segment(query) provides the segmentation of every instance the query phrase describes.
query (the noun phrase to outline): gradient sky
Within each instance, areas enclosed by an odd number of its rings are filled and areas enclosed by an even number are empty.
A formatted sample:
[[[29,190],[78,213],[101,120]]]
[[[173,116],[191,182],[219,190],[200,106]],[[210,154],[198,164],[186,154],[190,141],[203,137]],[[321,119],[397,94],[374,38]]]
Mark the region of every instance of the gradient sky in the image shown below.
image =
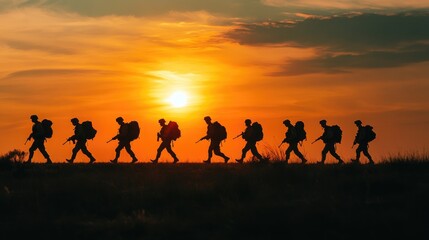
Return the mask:
[[[310,145],[311,141],[321,135],[320,119],[327,119],[329,124],[339,124],[344,132],[343,141],[337,151],[347,160],[355,155],[351,147],[356,128],[352,121],[358,119],[375,127],[378,137],[370,149],[376,159],[399,153],[428,153],[429,142],[429,0],[376,0],[356,1],[334,0],[176,0],[122,0],[0,0],[0,128],[3,135],[0,141],[0,154],[15,149],[29,150],[30,144],[23,145],[31,129],[30,115],[35,114],[53,120],[54,136],[45,144],[54,162],[62,162],[71,155],[72,144],[61,145],[74,131],[69,119],[92,120],[99,134],[87,145],[99,162],[114,158],[115,143],[105,143],[118,132],[115,117],[122,116],[126,121],[139,120],[142,130],[141,137],[132,144],[140,161],[146,162],[155,156],[157,145],[158,118],[178,121],[183,135],[175,144],[174,148],[182,162],[206,160],[208,142],[193,143],[205,134],[206,126],[202,118],[208,114],[228,128],[229,139],[223,144],[223,151],[232,158],[239,158],[244,143],[242,139],[231,140],[244,129],[243,121],[247,118],[260,122],[264,126],[265,138],[258,145],[262,153],[267,148],[276,148],[284,136],[283,119],[304,120],[309,140],[301,148],[311,162],[320,160],[321,143]],[[175,91],[188,92],[190,104],[183,108],[173,108],[166,100]],[[119,162],[129,162],[130,158],[124,151]],[[79,153],[77,162],[88,162],[87,157]],[[173,161],[165,151],[160,161]],[[37,151],[34,162],[45,162]],[[215,157],[214,162],[222,160]]]

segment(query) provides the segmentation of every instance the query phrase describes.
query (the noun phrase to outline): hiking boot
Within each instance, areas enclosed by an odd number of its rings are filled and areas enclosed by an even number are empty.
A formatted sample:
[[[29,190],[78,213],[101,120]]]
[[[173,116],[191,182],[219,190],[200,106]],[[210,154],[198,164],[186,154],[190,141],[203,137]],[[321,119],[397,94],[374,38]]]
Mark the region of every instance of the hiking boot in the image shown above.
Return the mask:
[[[151,162],[155,164],[158,163],[158,159],[154,159],[156,160],[150,160]]]
[[[344,161],[343,160],[339,160],[338,165],[340,165],[344,163]]]
[[[70,159],[66,159],[66,162],[72,164],[74,160]]]
[[[301,163],[302,164],[304,165],[307,161],[306,159],[303,159]]]
[[[47,164],[52,164],[52,163],[51,159],[47,159],[46,165]]]
[[[374,165],[375,164],[374,161],[372,161],[372,160],[367,163],[370,165]]]
[[[135,158],[133,159],[132,159],[131,163],[134,163],[138,161],[139,160]]]
[[[174,159],[173,164],[177,163],[178,161],[179,163],[179,159],[175,158],[177,159]]]
[[[116,159],[112,160],[110,160],[110,162],[115,164],[118,163],[118,160]]]
[[[32,163],[31,160],[28,160],[23,163],[25,164],[31,164]]]
[[[324,161],[319,161],[315,163],[318,164],[323,165],[324,163]]]
[[[360,164],[360,161],[357,159],[351,159],[351,163],[356,164]]]
[[[97,159],[93,158],[91,160],[90,158],[89,164],[91,164],[95,162],[96,160]]]
[[[204,160],[203,163],[210,164],[211,162],[211,160]]]
[[[225,163],[229,163],[227,162],[231,159],[229,157],[225,157],[224,159]]]
[[[243,159],[236,159],[236,162],[242,164],[243,163]]]

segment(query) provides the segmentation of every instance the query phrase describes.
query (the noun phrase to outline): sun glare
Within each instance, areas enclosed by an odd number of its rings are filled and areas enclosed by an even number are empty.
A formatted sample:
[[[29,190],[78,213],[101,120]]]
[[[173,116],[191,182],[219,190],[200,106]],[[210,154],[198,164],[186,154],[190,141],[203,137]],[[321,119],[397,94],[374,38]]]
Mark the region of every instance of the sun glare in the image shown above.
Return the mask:
[[[179,108],[187,106],[188,101],[188,97],[186,93],[181,91],[177,91],[173,93],[167,100],[170,104],[172,107]]]

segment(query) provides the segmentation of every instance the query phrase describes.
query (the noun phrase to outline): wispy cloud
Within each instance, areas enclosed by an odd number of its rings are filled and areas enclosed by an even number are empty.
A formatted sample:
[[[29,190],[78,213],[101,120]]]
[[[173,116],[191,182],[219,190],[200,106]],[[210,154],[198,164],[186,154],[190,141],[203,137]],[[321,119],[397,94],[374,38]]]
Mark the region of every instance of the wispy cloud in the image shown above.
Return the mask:
[[[317,53],[314,57],[303,60],[294,60],[286,64],[279,73],[286,74],[299,74],[319,72],[336,73],[352,68],[366,68],[395,67],[418,62],[428,61],[429,39],[429,15],[421,13],[411,13],[409,14],[381,15],[375,14],[366,14],[339,16],[335,16],[328,18],[311,18],[291,23],[277,22],[271,22],[252,24],[244,24],[239,28],[230,32],[226,36],[244,45],[264,45],[281,44],[303,48],[315,48]]]

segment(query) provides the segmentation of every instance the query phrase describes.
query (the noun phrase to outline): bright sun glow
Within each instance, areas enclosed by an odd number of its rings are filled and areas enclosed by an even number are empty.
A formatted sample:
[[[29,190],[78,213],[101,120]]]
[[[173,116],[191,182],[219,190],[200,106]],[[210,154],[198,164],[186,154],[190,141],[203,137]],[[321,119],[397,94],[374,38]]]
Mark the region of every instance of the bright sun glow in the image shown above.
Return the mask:
[[[173,93],[167,100],[170,104],[172,107],[179,108],[187,106],[188,101],[188,97],[186,93],[181,91],[177,91]]]

